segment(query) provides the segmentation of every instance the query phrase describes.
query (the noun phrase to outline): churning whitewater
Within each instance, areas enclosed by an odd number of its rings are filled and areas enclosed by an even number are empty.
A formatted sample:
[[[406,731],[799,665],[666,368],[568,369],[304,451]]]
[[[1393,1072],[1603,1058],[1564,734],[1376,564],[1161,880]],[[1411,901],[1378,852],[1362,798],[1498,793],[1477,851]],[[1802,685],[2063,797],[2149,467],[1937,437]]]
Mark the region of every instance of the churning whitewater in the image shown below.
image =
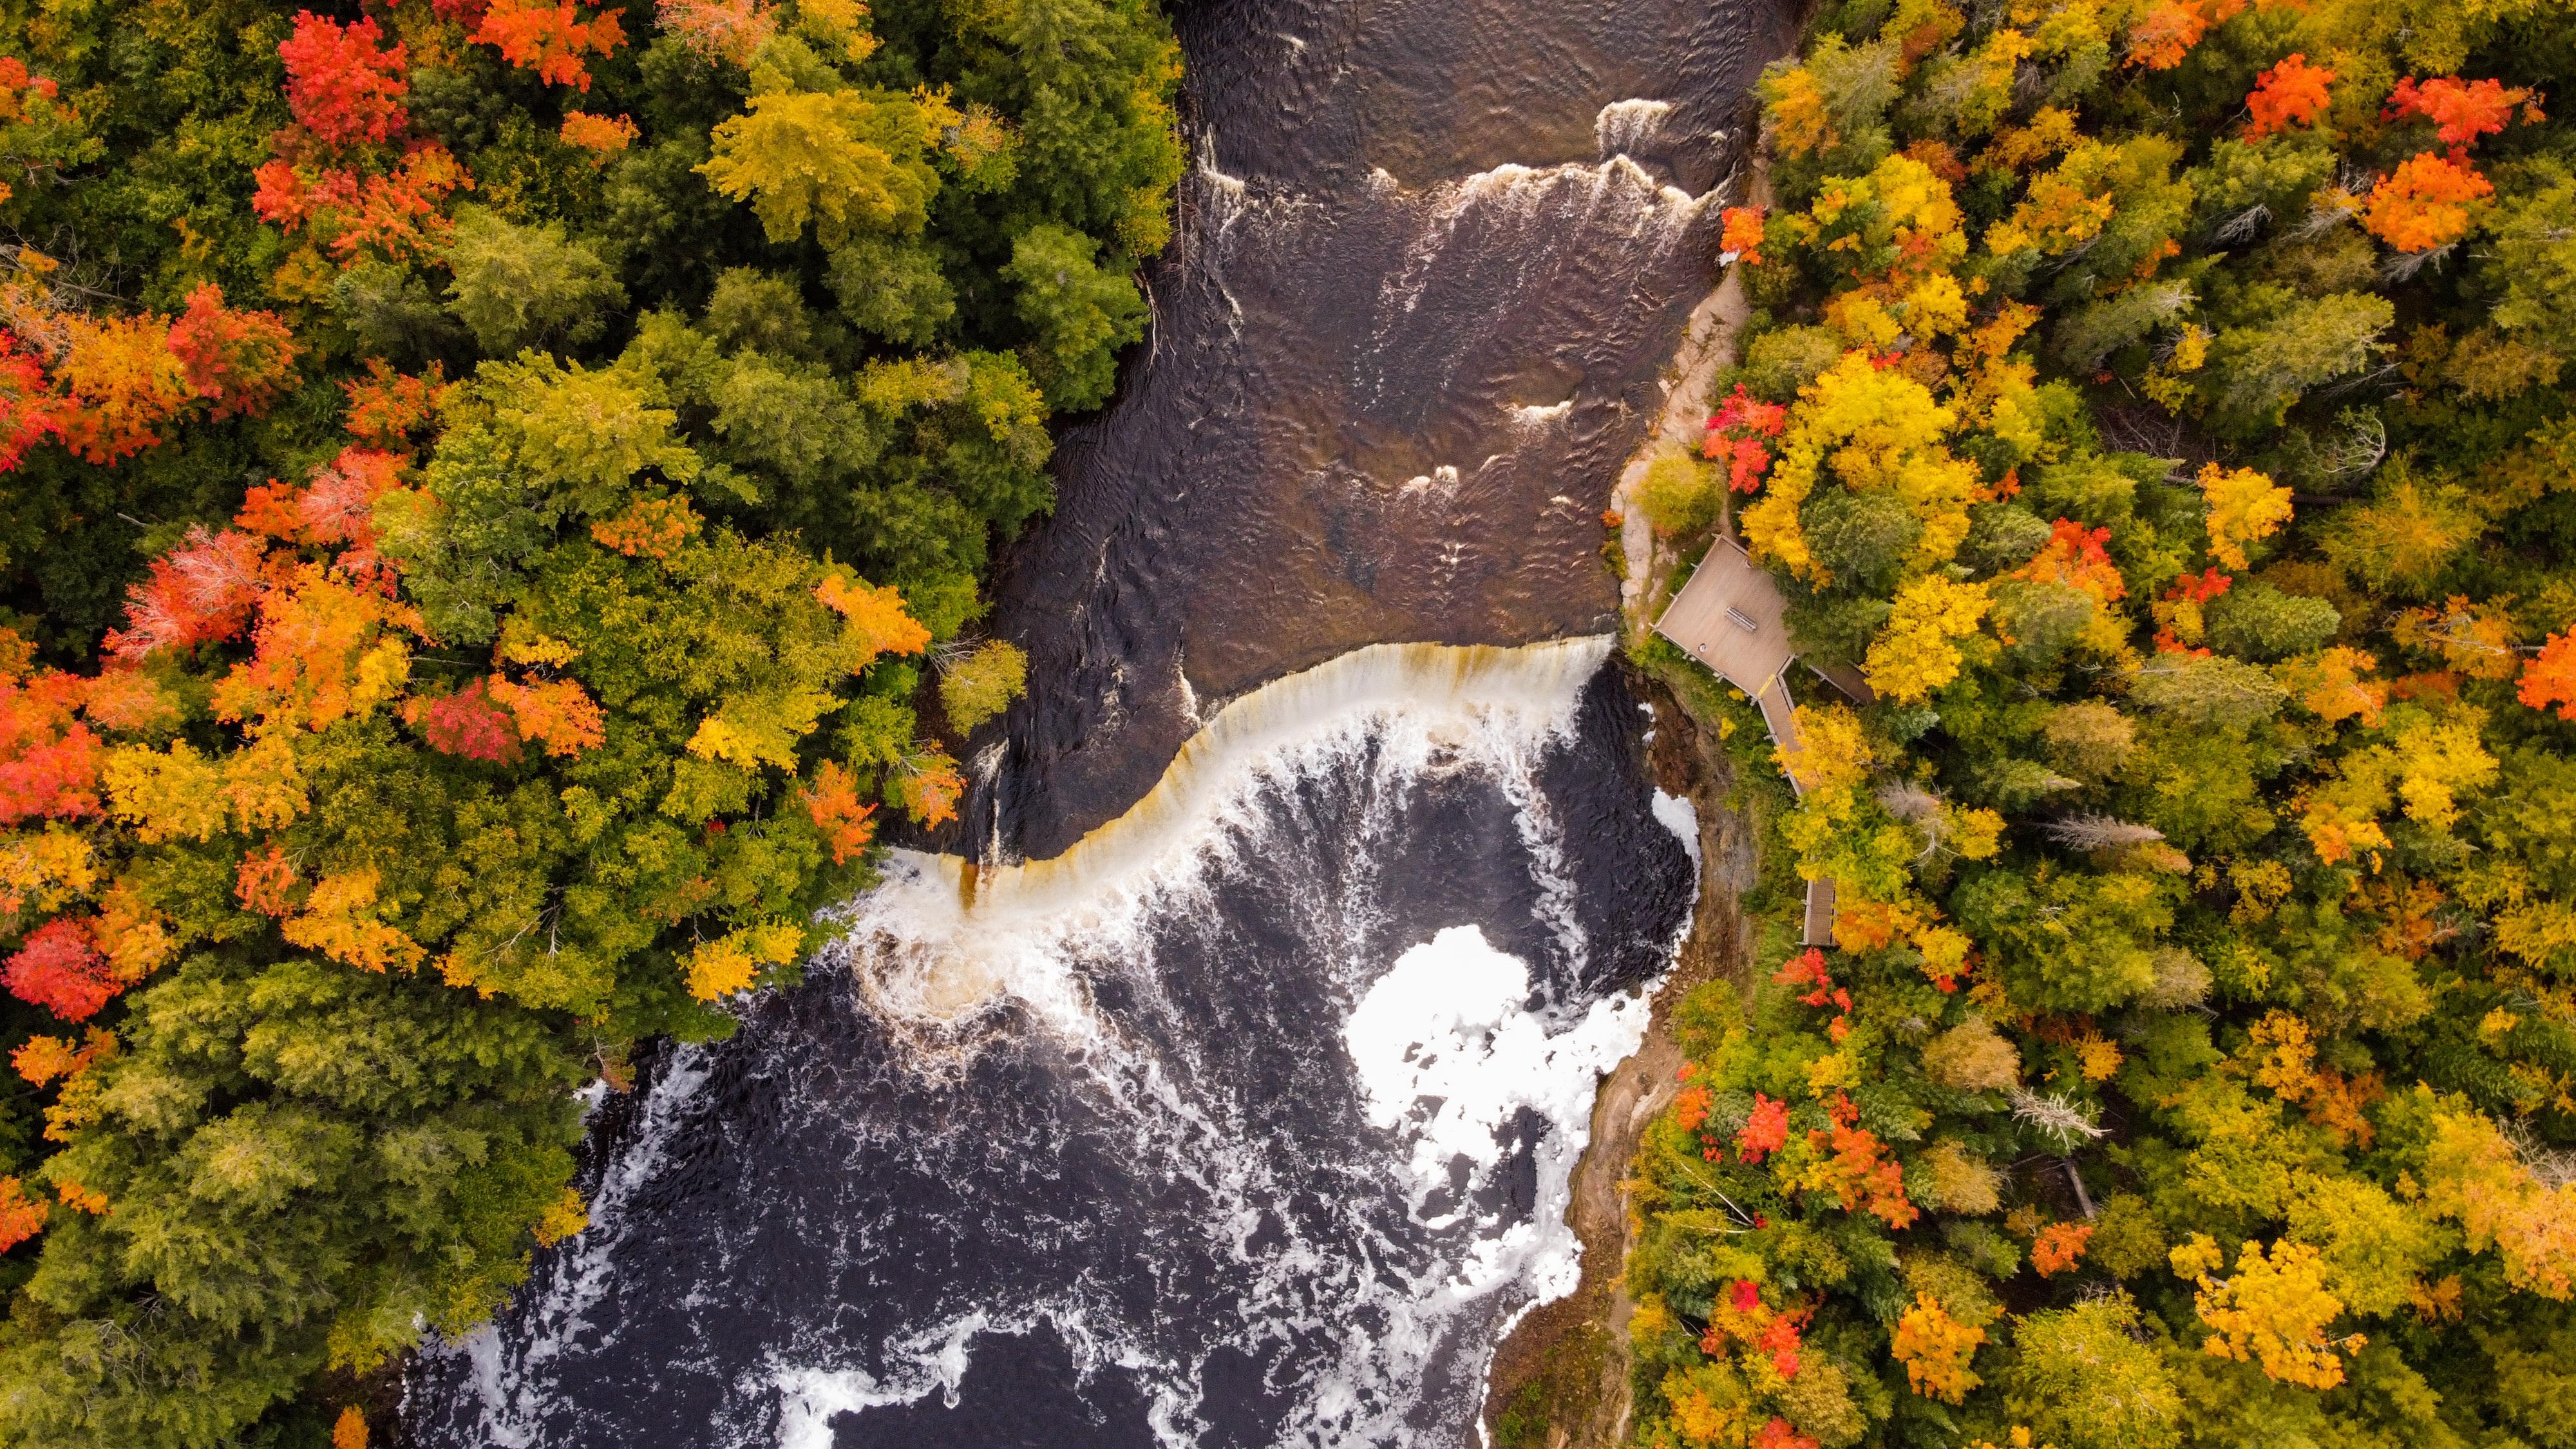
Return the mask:
[[[1372,646],[1264,687],[1219,711],[1144,801],[1057,860],[969,872],[953,858],[903,853],[836,924],[844,940],[799,990],[765,995],[730,1042],[673,1053],[596,1169],[593,1228],[546,1261],[514,1314],[428,1360],[414,1378],[413,1423],[428,1443],[526,1445],[1414,1444],[1469,1438],[1493,1341],[1516,1311],[1571,1288],[1576,1266],[1563,1208],[1598,1076],[1634,1047],[1647,1013],[1635,988],[1662,969],[1685,923],[1691,874],[1683,839],[1661,825],[1639,751],[1640,716],[1594,638],[1515,648]]]

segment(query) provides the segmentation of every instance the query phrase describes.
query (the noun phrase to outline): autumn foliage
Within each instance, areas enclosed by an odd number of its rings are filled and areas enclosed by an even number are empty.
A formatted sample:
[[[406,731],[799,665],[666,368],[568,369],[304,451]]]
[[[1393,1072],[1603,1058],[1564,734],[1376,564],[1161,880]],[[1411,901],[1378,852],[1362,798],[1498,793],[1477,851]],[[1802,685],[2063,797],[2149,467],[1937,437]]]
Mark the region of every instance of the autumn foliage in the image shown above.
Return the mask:
[[[2330,99],[2329,85],[2337,78],[2334,69],[2309,65],[2304,55],[2293,53],[2262,73],[2254,90],[2246,99],[2249,117],[2245,132],[2247,140],[2256,140],[2294,126],[2312,126],[2324,112]]]
[[[1977,7],[1907,0],[1885,11],[1833,10],[1761,82],[1770,183],[1762,224],[1722,238],[1751,307],[1702,449],[1747,499],[1731,518],[1657,533],[1645,600],[1729,523],[1780,590],[1793,667],[1758,708],[1632,619],[1631,651],[1720,739],[1763,845],[1752,984],[1699,987],[1674,1008],[1682,1081],[1630,1171],[1633,1445],[1686,1449],[1776,1440],[2079,1448],[2542,1436],[2576,1302],[2575,875],[2565,865],[2576,804],[2576,593],[2559,493],[2576,462],[2572,133],[2542,105],[2566,68],[2549,22],[2489,9],[2177,0]],[[1745,1351],[1754,1306],[1803,1313],[1795,1376]],[[2372,1397],[2399,1380],[2438,1396],[2405,1409]]]

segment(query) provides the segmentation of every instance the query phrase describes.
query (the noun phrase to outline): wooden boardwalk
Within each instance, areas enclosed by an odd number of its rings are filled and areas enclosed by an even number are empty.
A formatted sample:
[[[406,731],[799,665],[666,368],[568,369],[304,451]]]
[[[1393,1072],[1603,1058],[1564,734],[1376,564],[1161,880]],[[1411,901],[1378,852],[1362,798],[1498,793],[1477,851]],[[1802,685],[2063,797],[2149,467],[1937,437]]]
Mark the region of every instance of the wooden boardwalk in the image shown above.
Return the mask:
[[[1754,700],[1785,763],[1801,751],[1788,684],[1788,667],[1796,658],[1783,621],[1785,602],[1769,574],[1753,564],[1743,547],[1721,534],[1655,625],[1655,630]],[[1810,881],[1807,887],[1802,935],[1805,945],[1830,945],[1835,901],[1831,881]],[[1856,700],[1868,701],[1868,686],[1851,670],[1818,673]],[[1794,789],[1798,788],[1796,770],[1788,771]]]

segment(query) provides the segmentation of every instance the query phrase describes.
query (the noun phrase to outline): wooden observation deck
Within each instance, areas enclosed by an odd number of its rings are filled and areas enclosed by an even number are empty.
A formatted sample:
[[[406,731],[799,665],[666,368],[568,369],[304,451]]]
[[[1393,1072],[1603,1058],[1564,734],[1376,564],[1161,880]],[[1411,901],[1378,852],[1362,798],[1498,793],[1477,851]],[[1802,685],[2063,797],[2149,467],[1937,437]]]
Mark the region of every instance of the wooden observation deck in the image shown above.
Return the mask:
[[[1721,534],[1657,622],[1654,629],[1754,700],[1784,761],[1801,751],[1786,674],[1796,657],[1783,622],[1784,602],[1770,574],[1754,565],[1741,545]],[[1830,945],[1834,912],[1833,888],[1829,881],[1810,881],[1807,887],[1802,936],[1805,945]],[[1872,698],[1866,684],[1853,670],[1814,671],[1858,702]],[[1793,789],[1798,788],[1795,770],[1789,772]]]

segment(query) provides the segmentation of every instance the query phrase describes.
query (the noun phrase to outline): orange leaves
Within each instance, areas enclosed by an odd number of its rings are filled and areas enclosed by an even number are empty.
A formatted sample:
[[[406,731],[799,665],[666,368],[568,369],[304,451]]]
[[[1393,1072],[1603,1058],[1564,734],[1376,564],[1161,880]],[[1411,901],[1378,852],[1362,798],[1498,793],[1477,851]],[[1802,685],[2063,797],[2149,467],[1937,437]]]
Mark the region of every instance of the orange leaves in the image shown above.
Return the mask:
[[[1758,1285],[1747,1279],[1735,1279],[1726,1295],[1712,1305],[1707,1328],[1700,1339],[1699,1349],[1713,1358],[1727,1353],[1731,1346],[1740,1345],[1769,1360],[1769,1367],[1783,1380],[1794,1380],[1800,1371],[1801,1329],[1812,1314],[1813,1305],[1781,1310],[1762,1302]]]
[[[2126,582],[2116,564],[2108,556],[2104,547],[2111,535],[2108,527],[2089,529],[2062,517],[2053,523],[2050,540],[2030,562],[2008,576],[2014,579],[2065,584],[2083,591],[2105,606],[2126,596]]]
[[[1787,1103],[1776,1101],[1757,1091],[1754,1106],[1745,1127],[1739,1130],[1734,1140],[1735,1146],[1744,1163],[1758,1165],[1767,1154],[1784,1148],[1788,1140]]]
[[[366,364],[369,374],[366,380],[344,379],[341,384],[349,400],[344,426],[350,434],[369,447],[387,450],[407,449],[410,434],[433,419],[448,389],[440,362],[432,361],[423,375],[400,375],[381,358],[369,358]]]
[[[330,1443],[332,1449],[367,1449],[368,1441],[367,1421],[362,1410],[353,1405],[344,1407],[333,1426]]]
[[[611,118],[577,111],[567,111],[559,131],[559,138],[566,144],[595,153],[597,165],[609,156],[627,149],[640,133],[630,118],[623,115]]]
[[[94,943],[85,922],[58,917],[37,927],[0,970],[0,979],[18,999],[46,1008],[67,1021],[86,1020],[123,989]]]
[[[408,153],[393,175],[368,178],[349,210],[317,216],[316,221],[330,221],[335,232],[328,244],[334,255],[348,259],[364,248],[373,248],[391,259],[429,260],[444,243],[451,224],[438,208],[445,198],[458,189],[471,189],[472,183],[460,163],[440,144],[431,141]]]
[[[908,615],[900,592],[892,586],[871,586],[863,581],[851,582],[838,573],[826,575],[814,590],[817,599],[846,618],[845,633],[863,645],[863,655],[851,668],[863,668],[881,654],[907,655],[918,653],[930,643],[930,631]]]
[[[202,642],[236,637],[248,622],[252,605],[266,585],[260,568],[265,554],[258,538],[231,530],[212,536],[200,525],[191,528],[185,546],[152,563],[149,578],[129,588],[126,628],[108,632],[104,649],[113,658],[135,662],[164,647],[186,648]]]
[[[2448,670],[2475,678],[2498,680],[2513,678],[2520,664],[2514,646],[2518,633],[2509,610],[2496,600],[2475,602],[2462,595],[2451,595],[2442,606],[2424,606],[2399,612],[2392,621],[2391,637],[2404,648],[2438,656]]]
[[[1893,1228],[1901,1229],[1915,1222],[1920,1212],[1905,1193],[1901,1168],[1873,1132],[1839,1120],[1829,1130],[1808,1132],[1809,1148],[1818,1155],[1799,1179],[1801,1189],[1831,1191],[1846,1212],[1865,1210]]]
[[[15,468],[26,449],[52,434],[88,463],[110,465],[162,442],[161,429],[199,402],[212,400],[215,419],[262,411],[292,384],[295,349],[284,322],[266,311],[236,312],[223,307],[221,290],[208,283],[195,289],[183,314],[175,320],[155,314],[102,318],[36,309],[53,319],[44,346],[55,355],[50,380],[40,357],[20,350],[17,337],[0,330],[0,473]]]
[[[39,358],[19,350],[19,341],[12,333],[0,328],[0,474],[15,470],[27,449],[58,432],[59,420],[51,404],[49,383]]]
[[[59,93],[58,83],[50,78],[33,75],[23,61],[14,56],[0,58],[0,122],[22,122],[43,105],[57,101]]]
[[[213,690],[212,705],[219,720],[252,722],[256,732],[282,728],[324,729],[345,718],[363,716],[395,695],[408,678],[411,658],[406,644],[384,632],[396,609],[381,595],[354,587],[315,564],[306,564],[284,584],[263,595],[252,658],[237,664]]]
[[[272,842],[265,851],[246,853],[236,869],[236,897],[245,908],[273,918],[282,918],[295,908],[294,891],[300,882],[298,872],[279,847]]]
[[[1707,1086],[1695,1084],[1684,1088],[1676,1096],[1672,1104],[1672,1110],[1675,1123],[1682,1131],[1695,1134],[1712,1113],[1714,1102],[1713,1094]]]
[[[170,326],[166,345],[182,366],[186,382],[198,398],[213,400],[216,421],[240,414],[258,415],[293,383],[292,362],[297,352],[286,324],[274,314],[265,311],[239,312],[225,308],[220,287],[208,282],[192,290],[185,312]]]
[[[1765,209],[1758,207],[1728,207],[1722,212],[1721,263],[1739,260],[1748,265],[1761,265],[1763,258],[1759,249],[1765,237]]]
[[[537,0],[492,0],[470,40],[495,46],[516,68],[535,71],[541,81],[551,84],[570,84],[587,93],[591,78],[582,57],[586,54],[609,55],[624,39],[616,12],[598,13],[585,21],[574,4],[547,5]]]
[[[1985,1341],[1984,1329],[1958,1322],[1929,1293],[1918,1293],[1915,1305],[1900,1315],[1892,1336],[1891,1353],[1905,1368],[1911,1390],[1918,1395],[1940,1398],[1957,1405],[1983,1381],[1969,1368],[1975,1349]]]
[[[1753,399],[1740,383],[1708,421],[1702,455],[1711,460],[1725,459],[1729,470],[1729,490],[1746,495],[1757,491],[1773,459],[1765,440],[1778,438],[1786,428],[1787,408]]]
[[[874,837],[873,806],[859,801],[856,774],[836,761],[826,761],[816,767],[812,778],[800,795],[812,822],[823,834],[835,864],[844,864],[864,852]]]
[[[179,944],[172,934],[169,921],[127,881],[121,879],[100,898],[101,913],[91,924],[92,935],[117,980],[127,985],[139,982],[175,955]]]
[[[1795,158],[1839,144],[1825,96],[1810,70],[1804,66],[1764,74],[1757,87],[1764,100],[1766,117],[1771,126],[1770,143],[1781,153]]]
[[[406,47],[399,42],[383,52],[376,49],[380,31],[372,18],[346,26],[304,10],[296,16],[293,35],[277,49],[287,73],[285,90],[293,120],[325,143],[335,146],[392,140],[408,127],[408,116],[401,99],[409,89],[404,77]]]
[[[42,1034],[31,1037],[11,1054],[11,1065],[20,1077],[31,1085],[42,1087],[59,1077],[66,1076],[84,1066],[89,1058],[68,1040]]]
[[[2365,728],[2376,727],[2389,698],[2389,684],[2367,678],[2377,669],[2376,661],[2369,653],[2344,646],[2331,646],[2314,659],[2289,661],[2276,670],[2280,680],[2309,712],[2330,723],[2358,717]]]
[[[2043,1278],[2072,1269],[2081,1258],[2095,1230],[2091,1224],[2056,1223],[2041,1229],[2033,1243],[2031,1262]]]
[[[56,424],[65,444],[86,461],[102,465],[114,463],[162,441],[157,430],[196,397],[185,363],[169,348],[170,325],[162,319],[148,315],[101,320],[76,316],[66,323],[69,346],[54,368],[65,399]]]
[[[2493,1121],[2464,1104],[2447,1103],[2437,1112],[2424,1163],[2425,1204],[2433,1211],[2459,1221],[2472,1251],[2497,1248],[2508,1280],[2513,1286],[2563,1302],[2576,1295],[2576,1183],[2551,1184],[2537,1175]]]
[[[661,28],[707,59],[727,61],[739,67],[748,67],[754,51],[777,30],[774,8],[754,0],[660,0],[656,14]]]
[[[2493,194],[2493,185],[2486,177],[2462,159],[2425,152],[2411,156],[2372,190],[2363,224],[2369,232],[2400,251],[2421,252],[2457,240],[2471,228],[2471,205]]]
[[[2177,67],[2213,25],[2219,24],[2245,9],[2245,0],[2161,0],[2128,33],[2126,63],[2159,72]]]
[[[934,748],[921,757],[907,762],[900,775],[897,792],[904,807],[917,823],[925,827],[934,827],[956,818],[956,805],[964,793],[965,785],[955,760],[944,751]]]
[[[591,525],[593,540],[628,557],[644,557],[659,560],[670,558],[695,534],[701,520],[684,498],[644,499],[637,499],[619,514]]]
[[[518,684],[496,673],[485,682],[488,696],[511,713],[521,738],[544,748],[548,754],[566,758],[605,743],[605,717],[599,706],[577,682],[566,678]]]
[[[2576,720],[2576,635],[2550,634],[2536,656],[2524,662],[2517,686],[2517,699],[2529,708],[2545,710],[2556,704],[2561,719]]]
[[[450,194],[473,184],[463,167],[439,142],[425,140],[408,149],[392,173],[364,176],[348,167],[304,171],[284,160],[268,161],[255,173],[260,186],[252,199],[253,210],[263,219],[306,232],[344,262],[371,248],[391,260],[431,260],[439,250],[452,226],[439,207]]]
[[[316,469],[302,489],[272,481],[252,487],[234,521],[240,528],[291,544],[342,550],[331,566],[338,572],[360,581],[375,573],[380,563],[374,552],[373,510],[376,500],[399,486],[397,474],[405,455],[349,446],[330,463]]]
[[[0,679],[0,824],[14,824],[33,817],[73,818],[96,813],[99,803],[95,786],[102,759],[102,745],[87,727],[70,718],[84,691],[85,680],[47,670],[24,680]]]
[[[2513,106],[2526,103],[2525,121],[2542,120],[2532,92],[2525,88],[2507,88],[2491,77],[2467,83],[2454,76],[2444,76],[2420,83],[2411,77],[2399,80],[2382,115],[2385,121],[2417,116],[2435,121],[2440,142],[2463,150],[2482,136],[2498,133],[2508,124]]]
[[[283,934],[290,943],[315,950],[334,961],[379,974],[396,965],[407,970],[416,967],[425,956],[423,948],[397,928],[379,919],[387,907],[379,902],[380,876],[371,867],[326,876],[312,888],[302,912],[284,923]]]
[[[0,1252],[4,1252],[35,1236],[42,1228],[49,1214],[49,1205],[42,1200],[29,1198],[25,1193],[21,1180],[15,1176],[0,1176]]]
[[[2303,53],[2294,53],[2260,74],[2255,88],[2245,102],[2251,115],[2244,134],[2247,140],[2258,140],[2294,125],[2311,126],[2328,105],[2330,83],[2336,79],[2335,70],[2309,65]]]

